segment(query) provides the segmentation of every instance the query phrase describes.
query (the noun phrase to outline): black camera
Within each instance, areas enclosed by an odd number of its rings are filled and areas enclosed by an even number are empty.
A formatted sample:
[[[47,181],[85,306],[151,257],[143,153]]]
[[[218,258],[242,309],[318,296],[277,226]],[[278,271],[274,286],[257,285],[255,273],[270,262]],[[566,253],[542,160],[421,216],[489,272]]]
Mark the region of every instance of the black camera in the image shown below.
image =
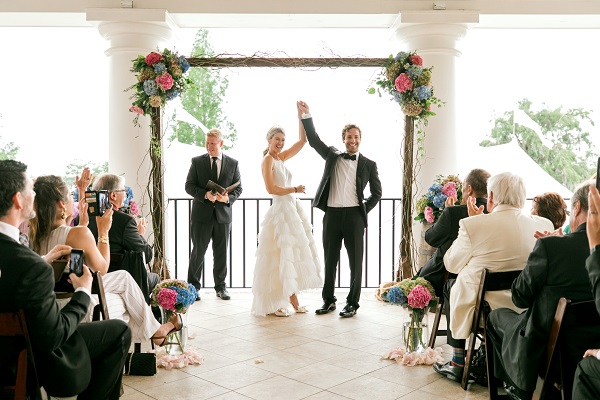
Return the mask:
[[[79,277],[83,275],[84,253],[84,251],[80,249],[72,249],[71,251],[69,265],[69,273],[73,273]]]
[[[109,197],[109,192],[105,190],[98,191],[85,191],[85,199],[88,206],[88,214],[91,216],[102,216],[106,210],[111,208],[111,205]]]

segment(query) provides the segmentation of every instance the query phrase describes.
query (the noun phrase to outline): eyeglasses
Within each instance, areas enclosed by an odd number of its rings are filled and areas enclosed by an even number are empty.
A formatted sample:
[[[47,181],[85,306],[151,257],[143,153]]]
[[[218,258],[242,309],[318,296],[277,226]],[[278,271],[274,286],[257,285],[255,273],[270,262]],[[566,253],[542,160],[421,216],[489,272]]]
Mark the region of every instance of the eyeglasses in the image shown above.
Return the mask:
[[[564,212],[565,210],[566,216],[570,216],[570,211],[565,209]]]

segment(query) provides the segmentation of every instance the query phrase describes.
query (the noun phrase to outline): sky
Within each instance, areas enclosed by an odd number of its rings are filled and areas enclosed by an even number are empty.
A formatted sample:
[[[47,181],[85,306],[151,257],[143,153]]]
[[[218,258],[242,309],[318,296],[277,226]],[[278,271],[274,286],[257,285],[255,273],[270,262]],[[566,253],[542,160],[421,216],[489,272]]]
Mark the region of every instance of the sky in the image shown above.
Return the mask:
[[[0,37],[19,40],[3,40],[4,51],[12,61],[0,63],[0,72],[4,78],[0,103],[0,144],[13,140],[20,148],[18,158],[29,164],[32,175],[52,173],[62,175],[70,160],[81,159],[100,162],[108,158],[107,88],[108,82],[107,58],[103,53],[107,45],[95,28],[0,28]],[[310,105],[318,133],[326,143],[341,146],[341,127],[350,121],[358,124],[363,132],[362,153],[378,162],[385,197],[399,196],[400,140],[403,129],[402,115],[397,105],[388,99],[366,94],[378,71],[371,68],[356,68],[309,70],[245,68],[226,70],[230,83],[224,110],[236,127],[239,140],[229,154],[237,158],[242,165],[245,196],[266,195],[260,174],[261,153],[266,146],[264,135],[270,126],[277,124],[285,127],[289,144],[297,136],[296,100],[302,99]],[[600,31],[576,30],[493,30],[472,29],[459,45],[462,55],[457,61],[458,136],[461,143],[459,159],[466,159],[490,130],[494,116],[514,108],[518,100],[528,97],[537,109],[543,105],[569,108],[582,107],[593,111],[593,119],[600,122],[596,94],[600,86],[599,61],[588,45],[600,41]],[[294,57],[337,56],[385,57],[402,49],[391,41],[387,30],[373,29],[340,30],[336,29],[241,30],[211,29],[210,40],[217,53],[237,53],[246,55],[261,52]],[[314,151],[307,147],[287,164],[298,184],[306,184],[308,193],[314,192],[322,170],[322,163]],[[175,47],[182,55],[190,52],[195,30],[182,30]],[[166,161],[173,175],[185,177],[190,162],[183,160]],[[94,150],[83,155],[77,150],[81,143],[93,143]],[[598,126],[590,130],[598,146]]]

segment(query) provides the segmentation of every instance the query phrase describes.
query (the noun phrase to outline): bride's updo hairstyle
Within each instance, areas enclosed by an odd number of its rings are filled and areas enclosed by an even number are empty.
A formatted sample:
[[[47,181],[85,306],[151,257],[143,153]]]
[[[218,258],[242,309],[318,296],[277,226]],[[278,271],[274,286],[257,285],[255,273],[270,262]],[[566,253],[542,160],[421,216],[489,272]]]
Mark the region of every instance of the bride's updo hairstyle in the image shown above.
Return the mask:
[[[69,190],[67,185],[61,177],[50,175],[38,177],[35,181],[33,188],[36,194],[34,201],[34,208],[36,215],[30,222],[30,230],[29,232],[32,248],[35,252],[39,253],[42,241],[49,235],[53,228],[58,213],[57,201],[68,202]]]
[[[285,137],[285,132],[283,128],[281,126],[275,125],[269,129],[266,135],[267,142],[268,141],[269,141],[278,133],[282,133]],[[267,146],[267,147],[263,152],[263,156],[267,156],[266,155],[269,151],[269,146]]]

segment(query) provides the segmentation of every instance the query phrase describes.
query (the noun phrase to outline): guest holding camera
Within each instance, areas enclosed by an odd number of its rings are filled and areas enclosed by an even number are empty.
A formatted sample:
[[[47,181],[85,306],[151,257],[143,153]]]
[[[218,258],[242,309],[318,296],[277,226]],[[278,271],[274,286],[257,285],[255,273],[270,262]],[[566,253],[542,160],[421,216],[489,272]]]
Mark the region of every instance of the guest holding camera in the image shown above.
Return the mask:
[[[113,210],[109,207],[102,216],[93,218],[100,235],[97,246],[93,235],[87,227],[70,227],[65,223],[73,211],[73,199],[65,182],[59,177],[50,175],[37,177],[34,186],[36,196],[34,204],[36,216],[31,220],[30,230],[31,234],[30,239],[33,250],[39,254],[45,254],[56,245],[67,245],[84,251],[86,263],[92,271],[104,274],[103,280],[109,314],[115,319],[121,319],[128,322],[133,336],[136,341],[151,339],[159,346],[163,345],[167,336],[171,333],[181,329],[182,323],[177,314],[173,314],[171,320],[162,325],[157,322],[139,287],[127,271],[116,271],[107,273],[110,257],[110,247],[107,235],[111,229]]]
[[[113,208],[113,222],[108,235],[100,234],[94,218],[90,218],[89,227],[96,240],[102,240],[108,238],[112,255],[111,261],[108,271],[124,270],[130,273],[141,289],[148,304],[149,296],[154,287],[160,280],[158,274],[148,271],[146,266],[153,256],[152,248],[143,237],[148,223],[145,218],[135,219],[131,216],[118,210],[123,207],[126,196],[125,179],[121,176],[108,173],[96,177],[91,190],[99,192],[106,191],[98,195],[99,199],[104,195],[108,196],[108,206]],[[99,204],[101,210],[103,205]]]
[[[88,268],[84,266],[81,278],[71,273],[69,278],[75,289],[73,296],[64,308],[59,308],[53,291],[54,281],[52,270],[46,261],[25,246],[19,243],[19,225],[35,216],[33,183],[27,175],[25,164],[12,160],[2,160],[0,164],[0,260],[0,311],[24,311],[35,359],[38,378],[48,395],[66,397],[77,395],[85,399],[106,399],[115,400],[119,399],[123,367],[131,340],[131,332],[123,321],[115,320],[79,324],[87,311],[90,300],[92,276]],[[17,347],[13,338],[3,337],[0,341],[0,373],[3,377],[7,372],[4,367],[12,365]],[[61,255],[68,254],[70,250],[65,247],[51,248],[49,261]]]

